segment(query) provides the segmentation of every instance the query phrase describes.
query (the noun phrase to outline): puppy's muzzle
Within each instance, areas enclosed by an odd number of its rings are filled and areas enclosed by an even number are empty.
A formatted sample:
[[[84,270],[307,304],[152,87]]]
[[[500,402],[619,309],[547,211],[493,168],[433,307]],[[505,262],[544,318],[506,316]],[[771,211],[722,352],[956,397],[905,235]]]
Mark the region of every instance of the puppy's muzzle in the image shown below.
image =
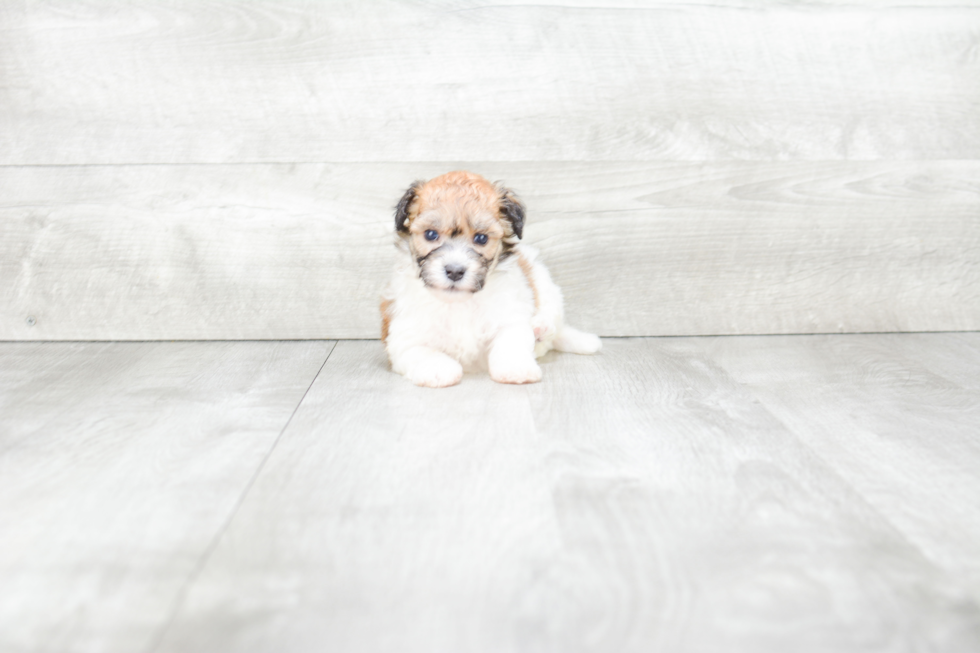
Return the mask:
[[[471,293],[479,291],[483,286],[488,269],[489,262],[465,243],[452,240],[421,257],[418,257],[419,273],[425,285],[433,289],[455,292],[460,291]]]

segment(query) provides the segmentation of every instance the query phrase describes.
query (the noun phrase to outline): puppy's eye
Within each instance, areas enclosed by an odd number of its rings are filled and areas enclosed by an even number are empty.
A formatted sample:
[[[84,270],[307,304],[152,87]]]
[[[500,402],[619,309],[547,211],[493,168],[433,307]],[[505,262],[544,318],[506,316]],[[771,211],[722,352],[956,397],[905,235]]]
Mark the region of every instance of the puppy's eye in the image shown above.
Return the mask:
[[[476,234],[474,237],[474,242],[478,245],[485,245],[488,241],[488,236],[485,234]]]
[[[439,235],[437,231],[433,230],[427,230],[424,234],[425,239],[429,241],[434,241],[438,239]]]

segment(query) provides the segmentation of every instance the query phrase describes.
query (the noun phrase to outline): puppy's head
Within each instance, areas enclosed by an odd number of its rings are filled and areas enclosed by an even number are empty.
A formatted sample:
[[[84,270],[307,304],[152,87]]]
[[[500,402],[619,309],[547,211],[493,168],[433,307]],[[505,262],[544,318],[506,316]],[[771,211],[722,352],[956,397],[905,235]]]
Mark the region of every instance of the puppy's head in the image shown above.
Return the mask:
[[[396,207],[395,222],[396,230],[406,241],[419,270],[420,277],[430,289],[455,293],[474,293],[482,289],[488,275],[500,260],[507,257],[522,235],[525,214],[523,205],[513,193],[499,184],[493,184],[477,174],[459,171],[449,173],[426,182],[417,182],[408,189]]]

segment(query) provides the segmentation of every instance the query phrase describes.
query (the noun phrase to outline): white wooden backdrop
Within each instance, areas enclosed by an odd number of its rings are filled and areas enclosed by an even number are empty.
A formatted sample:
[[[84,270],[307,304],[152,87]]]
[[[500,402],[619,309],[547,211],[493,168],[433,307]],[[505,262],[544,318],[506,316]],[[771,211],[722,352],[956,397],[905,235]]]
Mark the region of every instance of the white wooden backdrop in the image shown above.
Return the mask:
[[[536,2],[349,2],[164,0],[82,1],[0,3],[0,339],[377,338],[377,297],[391,264],[391,208],[410,181],[463,167],[507,181],[529,205],[528,238],[542,249],[566,295],[569,321],[604,335],[718,334],[980,329],[980,3],[908,2]]]

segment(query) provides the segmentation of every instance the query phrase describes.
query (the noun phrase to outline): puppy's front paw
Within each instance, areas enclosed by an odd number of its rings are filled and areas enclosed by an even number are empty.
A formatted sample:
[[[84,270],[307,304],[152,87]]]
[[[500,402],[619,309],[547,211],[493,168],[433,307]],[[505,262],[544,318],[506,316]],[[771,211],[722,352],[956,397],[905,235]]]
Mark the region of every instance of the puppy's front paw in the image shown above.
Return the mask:
[[[541,367],[531,357],[513,360],[499,361],[490,364],[489,372],[492,379],[500,383],[519,384],[534,383],[540,381],[542,377]]]
[[[423,362],[418,363],[405,375],[414,383],[420,386],[437,388],[451,386],[459,383],[462,378],[463,370],[460,363],[448,357],[444,356],[439,358],[433,357]]]

